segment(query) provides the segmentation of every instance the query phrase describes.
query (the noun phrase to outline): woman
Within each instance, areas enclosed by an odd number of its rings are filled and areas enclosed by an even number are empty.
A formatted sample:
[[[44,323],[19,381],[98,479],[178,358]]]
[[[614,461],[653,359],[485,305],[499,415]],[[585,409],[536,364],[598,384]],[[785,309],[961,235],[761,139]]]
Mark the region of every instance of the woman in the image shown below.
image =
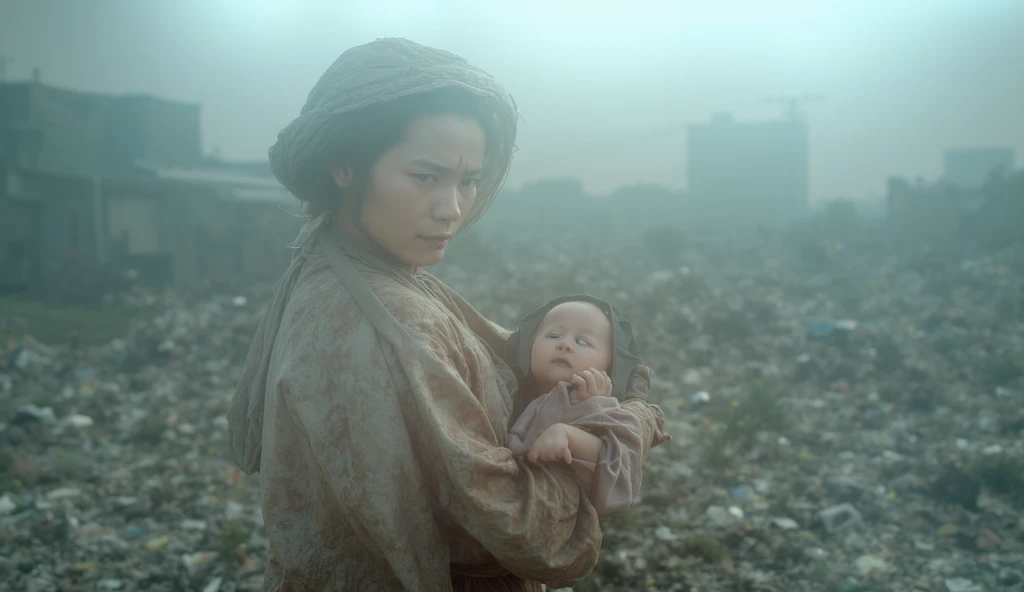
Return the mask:
[[[459,295],[419,268],[440,262],[451,236],[481,215],[497,192],[511,163],[518,114],[512,98],[490,76],[455,55],[399,39],[385,39],[347,50],[318,81],[299,117],[283,131],[269,153],[276,176],[303,204],[311,220],[300,236],[299,248],[258,329],[228,416],[232,460],[248,473],[260,471],[264,520],[270,547],[265,590],[539,590],[538,582],[561,586],[588,573],[596,562],[602,536],[597,515],[566,468],[525,464],[504,447],[517,402],[514,376],[498,355],[509,333],[486,320]],[[664,437],[661,413],[636,394],[627,404],[645,427],[645,447]]]

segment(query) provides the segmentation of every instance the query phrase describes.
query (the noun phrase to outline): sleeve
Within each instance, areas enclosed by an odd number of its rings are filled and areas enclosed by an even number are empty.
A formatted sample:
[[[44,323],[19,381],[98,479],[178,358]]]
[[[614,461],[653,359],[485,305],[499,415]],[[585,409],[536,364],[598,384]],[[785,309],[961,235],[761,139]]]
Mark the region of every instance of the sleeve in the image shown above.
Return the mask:
[[[671,440],[671,436],[668,432],[666,419],[659,406],[647,403],[651,381],[651,373],[650,368],[642,364],[638,364],[630,375],[629,381],[626,392],[621,403],[622,408],[627,409],[637,417],[639,425],[642,431],[642,457],[645,461],[648,456],[650,448]]]
[[[642,437],[642,459],[647,460],[650,448],[671,440],[671,436],[668,432],[666,419],[661,409],[656,405],[649,404],[639,399],[633,399],[621,402],[621,408],[630,412],[637,417]]]
[[[424,333],[416,352],[402,350],[378,339],[373,348],[356,348],[340,353],[327,353],[319,362],[320,368],[341,367],[359,370],[332,376],[323,392],[306,392],[303,399],[294,401],[293,412],[308,434],[311,448],[333,493],[340,500],[349,519],[361,524],[369,539],[389,559],[415,551],[417,509],[427,499],[436,529],[461,531],[484,546],[502,566],[521,577],[560,588],[589,573],[596,564],[602,539],[599,518],[568,468],[536,466],[514,456],[491,427],[485,407],[503,395],[487,377],[470,381],[478,391],[472,390],[464,377],[467,363],[453,343],[446,348],[440,339]]]

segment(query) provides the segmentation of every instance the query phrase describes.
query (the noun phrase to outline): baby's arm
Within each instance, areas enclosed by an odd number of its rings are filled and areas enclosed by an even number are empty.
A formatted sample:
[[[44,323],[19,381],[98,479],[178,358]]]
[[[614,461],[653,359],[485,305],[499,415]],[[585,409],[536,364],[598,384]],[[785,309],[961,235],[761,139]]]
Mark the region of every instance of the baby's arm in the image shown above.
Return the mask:
[[[569,393],[566,382],[530,405],[537,405],[540,400],[546,405],[543,410],[526,411],[510,432],[510,444],[524,448],[532,462],[568,462],[601,518],[609,516],[632,505],[639,492],[642,480],[642,465],[645,448],[644,438],[648,436],[635,413],[622,407],[613,398],[591,396],[600,392],[600,388],[582,390],[583,385],[574,380],[575,392]],[[599,378],[600,372],[592,371],[573,378]],[[528,445],[531,427],[539,435]],[[651,445],[664,441],[664,436]]]
[[[555,462],[563,459],[567,464],[572,464],[573,458],[595,464],[600,460],[603,443],[601,439],[579,428],[563,423],[557,423],[552,425],[539,435],[531,448],[527,458],[532,462]],[[577,399],[585,400],[595,396],[609,396],[611,392],[611,380],[607,373],[592,367],[573,375],[571,385],[575,388]]]
[[[569,450],[574,458],[591,463],[595,463],[599,462],[601,455],[601,451],[604,444],[600,438],[586,431],[574,426],[566,424],[557,424],[562,426],[567,432],[569,440]]]
[[[579,463],[572,463],[573,459],[587,462],[596,465],[600,460],[604,442],[596,436],[577,427],[561,423],[557,423],[548,428],[535,442],[528,455],[529,460],[536,463],[543,462],[552,462],[563,460],[568,463],[579,480],[585,491],[589,492],[593,486],[594,470],[585,467]]]
[[[535,441],[528,454],[528,459],[533,462],[550,462],[562,460],[569,464],[575,459],[593,463],[599,462],[602,448],[604,444],[601,439],[577,427],[562,423],[556,423],[545,430]]]
[[[597,465],[601,458],[605,442],[600,438],[586,431],[574,426],[566,424],[562,424],[565,428],[569,437],[569,448],[574,458]],[[579,463],[572,463],[571,468],[588,494],[592,490],[594,477],[594,470],[585,467]]]

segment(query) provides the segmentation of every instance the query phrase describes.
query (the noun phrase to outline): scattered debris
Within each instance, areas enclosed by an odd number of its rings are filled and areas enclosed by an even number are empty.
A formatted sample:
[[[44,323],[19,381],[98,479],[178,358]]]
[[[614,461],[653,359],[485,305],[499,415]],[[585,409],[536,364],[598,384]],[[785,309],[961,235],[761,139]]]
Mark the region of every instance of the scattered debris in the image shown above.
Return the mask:
[[[881,573],[887,572],[892,568],[882,559],[872,555],[864,555],[856,559],[855,566],[862,576],[867,576],[875,574],[876,572]]]
[[[823,524],[826,531],[831,534],[841,533],[854,527],[862,522],[861,514],[850,504],[842,504],[821,510],[818,515]]]
[[[584,291],[612,301],[632,320],[641,351],[655,373],[650,400],[664,409],[674,440],[651,451],[638,504],[605,521],[601,562],[576,590],[946,590],[950,592],[1023,589],[1024,535],[1024,255],[1018,247],[978,255],[890,250],[866,230],[837,247],[825,239],[689,236],[682,243],[667,235],[626,248],[596,240],[554,257],[529,237],[491,237],[505,247],[483,266],[464,253],[434,271],[489,317],[506,326],[553,296]],[[82,347],[17,339],[0,352],[0,578],[17,590],[195,590],[232,592],[261,589],[267,554],[256,478],[246,478],[225,461],[225,412],[271,285],[190,301],[173,296],[137,298],[153,312],[129,334],[103,345]],[[672,256],[650,256],[649,249],[672,243]]]

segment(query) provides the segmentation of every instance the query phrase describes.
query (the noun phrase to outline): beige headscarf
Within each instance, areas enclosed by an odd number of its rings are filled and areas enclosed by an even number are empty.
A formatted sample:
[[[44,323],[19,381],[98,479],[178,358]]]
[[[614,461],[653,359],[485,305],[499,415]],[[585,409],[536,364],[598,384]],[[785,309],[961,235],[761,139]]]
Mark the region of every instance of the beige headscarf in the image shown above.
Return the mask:
[[[299,117],[283,130],[269,153],[274,174],[289,190],[302,186],[309,165],[328,147],[335,118],[353,115],[362,108],[414,94],[447,88],[461,88],[480,98],[495,118],[497,138],[493,138],[474,204],[460,228],[464,229],[483,214],[498,192],[507,174],[515,147],[518,112],[512,96],[488,74],[454,54],[399,38],[387,38],[349,49],[343,53],[323,75],[311,91]],[[230,460],[249,474],[259,471],[262,447],[263,414],[270,357],[285,309],[306,258],[327,226],[327,216],[321,216],[306,224],[296,241],[298,248],[291,265],[279,282],[255,335],[227,415]],[[365,286],[339,253],[345,267],[346,285],[369,318],[388,320],[378,301],[364,290]]]
[[[330,66],[310,92],[299,116],[283,130],[269,152],[273,173],[293,193],[306,182],[310,163],[317,163],[317,157],[330,147],[335,120],[364,108],[408,96],[436,90],[458,88],[477,96],[494,116],[494,129],[499,137],[489,139],[489,149],[474,205],[462,221],[461,228],[466,229],[484,213],[498,192],[507,174],[515,148],[518,114],[517,107],[511,95],[488,74],[457,55],[400,38],[385,38],[347,50]]]

